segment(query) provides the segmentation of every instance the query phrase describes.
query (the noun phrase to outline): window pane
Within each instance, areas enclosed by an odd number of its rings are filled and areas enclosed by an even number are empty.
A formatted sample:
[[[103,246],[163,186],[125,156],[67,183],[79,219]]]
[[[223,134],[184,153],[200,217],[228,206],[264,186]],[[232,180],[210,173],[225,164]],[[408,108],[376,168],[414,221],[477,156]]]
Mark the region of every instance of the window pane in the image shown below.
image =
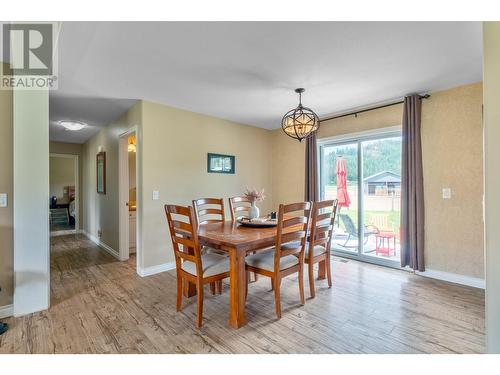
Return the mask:
[[[363,249],[363,254],[399,262],[400,258],[400,247],[399,243],[400,233],[401,176],[401,137],[394,137],[362,142],[363,162],[363,214],[365,229]]]
[[[358,147],[357,143],[351,143],[349,144],[330,146],[322,146],[321,151],[321,196],[323,200],[332,199],[339,199],[339,207],[332,245],[333,250],[344,251],[354,253],[358,252],[358,187]]]

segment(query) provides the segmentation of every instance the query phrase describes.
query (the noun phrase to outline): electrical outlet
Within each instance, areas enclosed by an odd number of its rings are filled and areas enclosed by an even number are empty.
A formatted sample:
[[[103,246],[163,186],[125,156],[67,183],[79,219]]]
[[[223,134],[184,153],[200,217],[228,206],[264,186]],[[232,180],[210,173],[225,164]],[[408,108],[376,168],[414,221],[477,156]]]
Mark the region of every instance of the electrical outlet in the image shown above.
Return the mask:
[[[0,193],[0,207],[7,207],[8,203],[7,198],[7,194],[5,193]]]

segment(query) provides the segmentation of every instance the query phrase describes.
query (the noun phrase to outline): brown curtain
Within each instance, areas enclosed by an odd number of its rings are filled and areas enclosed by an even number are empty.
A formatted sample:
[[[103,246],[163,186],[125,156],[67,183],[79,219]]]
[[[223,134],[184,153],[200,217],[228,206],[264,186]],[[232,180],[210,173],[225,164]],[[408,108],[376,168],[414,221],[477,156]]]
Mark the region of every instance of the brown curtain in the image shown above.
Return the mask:
[[[424,202],[422,160],[421,135],[421,98],[417,95],[412,95],[405,98],[404,102],[403,125],[402,167],[401,190],[401,263],[402,267],[408,266],[415,270],[424,271]]]
[[[316,133],[314,133],[306,139],[305,162],[305,201],[319,201],[318,177],[317,150]]]

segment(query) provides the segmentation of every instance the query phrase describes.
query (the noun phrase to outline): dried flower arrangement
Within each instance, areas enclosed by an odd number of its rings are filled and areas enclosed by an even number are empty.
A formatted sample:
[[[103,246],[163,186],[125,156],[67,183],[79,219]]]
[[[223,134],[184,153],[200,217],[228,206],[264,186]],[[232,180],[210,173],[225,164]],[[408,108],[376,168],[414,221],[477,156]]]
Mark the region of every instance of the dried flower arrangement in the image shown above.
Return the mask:
[[[263,188],[261,191],[260,191],[256,189],[246,189],[244,196],[246,198],[251,202],[263,201],[265,198],[264,192],[265,192]]]

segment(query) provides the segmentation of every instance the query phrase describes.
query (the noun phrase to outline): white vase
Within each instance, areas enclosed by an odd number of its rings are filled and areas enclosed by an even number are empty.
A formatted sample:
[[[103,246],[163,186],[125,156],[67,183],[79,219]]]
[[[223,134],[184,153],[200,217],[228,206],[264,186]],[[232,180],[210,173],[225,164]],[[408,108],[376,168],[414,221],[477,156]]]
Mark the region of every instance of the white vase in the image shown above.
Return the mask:
[[[253,201],[250,208],[249,209],[248,213],[250,221],[251,220],[260,217],[260,211],[258,207],[257,208],[256,203],[257,202]]]

